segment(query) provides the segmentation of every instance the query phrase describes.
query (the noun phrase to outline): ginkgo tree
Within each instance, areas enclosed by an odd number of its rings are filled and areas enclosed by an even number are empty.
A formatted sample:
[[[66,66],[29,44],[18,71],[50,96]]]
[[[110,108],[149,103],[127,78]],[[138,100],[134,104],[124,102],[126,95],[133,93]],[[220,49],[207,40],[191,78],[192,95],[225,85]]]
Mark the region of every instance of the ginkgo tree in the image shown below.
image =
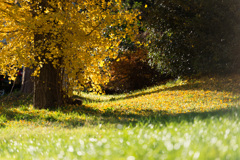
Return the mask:
[[[0,43],[0,73],[7,73],[14,80],[16,69],[22,66],[29,67],[34,69],[34,96],[33,100],[35,108],[47,108],[51,109],[61,106],[72,93],[74,87],[82,87],[88,82],[92,82],[92,87],[96,90],[100,89],[98,85],[100,80],[103,81],[103,76],[106,58],[113,58],[117,56],[121,39],[127,37],[133,41],[138,31],[138,11],[128,11],[124,10],[121,4],[121,0],[64,0],[0,0],[0,39],[6,39],[7,44]]]

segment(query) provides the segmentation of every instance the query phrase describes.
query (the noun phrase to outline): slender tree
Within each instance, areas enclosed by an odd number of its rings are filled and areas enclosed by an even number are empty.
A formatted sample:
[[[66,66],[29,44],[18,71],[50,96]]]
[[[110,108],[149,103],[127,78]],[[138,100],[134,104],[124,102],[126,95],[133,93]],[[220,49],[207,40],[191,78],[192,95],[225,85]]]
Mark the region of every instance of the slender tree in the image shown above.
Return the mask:
[[[22,80],[21,89],[21,93],[26,94],[32,94],[34,90],[34,84],[33,77],[31,76],[33,72],[33,69],[28,68],[24,67],[23,71]]]
[[[1,64],[0,63],[1,72],[8,72],[12,79],[14,79],[15,69],[23,65],[34,69],[33,76],[35,76],[34,85],[34,106],[37,108],[46,108],[53,109],[60,106],[66,102],[67,97],[71,96],[73,87],[82,86],[91,79],[94,84],[99,84],[99,77],[103,76],[101,71],[105,69],[102,62],[107,58],[113,58],[117,56],[118,46],[123,38],[126,34],[133,40],[138,30],[137,27],[137,11],[126,11],[122,9],[121,0],[110,1],[100,0],[4,0],[0,0],[0,39],[6,39],[7,45],[1,44],[0,58]],[[101,89],[98,85],[92,85],[95,90]]]

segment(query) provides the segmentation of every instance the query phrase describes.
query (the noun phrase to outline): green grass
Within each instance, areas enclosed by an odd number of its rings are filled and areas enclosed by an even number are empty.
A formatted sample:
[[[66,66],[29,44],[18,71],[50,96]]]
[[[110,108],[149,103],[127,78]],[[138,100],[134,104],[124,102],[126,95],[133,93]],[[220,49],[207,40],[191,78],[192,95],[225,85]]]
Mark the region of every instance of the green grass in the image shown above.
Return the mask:
[[[128,94],[116,95],[97,95],[81,93],[81,97],[85,100],[82,106],[65,106],[54,111],[33,109],[30,97],[11,96],[11,99],[1,101],[0,110],[0,159],[93,159],[125,159],[129,160],[138,159],[203,159],[240,159],[240,110],[239,106],[240,90],[240,76],[236,75],[226,77],[203,78],[196,80],[170,82],[165,85],[161,85]]]

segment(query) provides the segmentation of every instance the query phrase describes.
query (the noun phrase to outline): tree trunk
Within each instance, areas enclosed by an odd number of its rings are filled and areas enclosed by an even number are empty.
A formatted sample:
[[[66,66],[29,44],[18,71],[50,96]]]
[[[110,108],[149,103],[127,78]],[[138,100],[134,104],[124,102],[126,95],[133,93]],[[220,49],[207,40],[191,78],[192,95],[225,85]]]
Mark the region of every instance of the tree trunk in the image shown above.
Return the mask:
[[[64,101],[61,83],[60,69],[57,69],[50,63],[46,64],[44,64],[40,71],[40,73],[39,77],[35,77],[34,86],[34,100],[33,98],[34,106],[35,108],[44,109],[55,109],[61,105],[62,105]]]
[[[40,63],[44,62],[40,68],[40,72],[38,76],[34,78],[34,89],[33,104],[35,108],[42,109],[55,109],[63,104],[65,99],[62,88],[62,83],[61,68],[57,68],[53,66],[52,61],[47,58],[46,55],[47,53],[51,53],[50,49],[52,46],[51,41],[53,40],[54,41],[56,37],[53,36],[51,32],[45,32],[41,33],[38,32],[34,33],[34,45],[36,56],[36,61]],[[48,7],[50,0],[42,0],[38,5],[34,5],[32,15],[33,13],[33,17],[38,16],[38,14],[45,14],[46,8]],[[48,24],[42,24],[41,27],[47,27]],[[41,12],[39,13],[35,12],[35,10],[39,10]],[[32,1],[35,2],[39,2],[36,0]],[[34,67],[38,67],[40,66],[36,66]],[[51,20],[48,21],[51,22]]]
[[[22,78],[21,92],[24,94],[32,94],[34,89],[34,85],[33,78],[31,75],[33,73],[33,69],[28,68],[24,67]]]

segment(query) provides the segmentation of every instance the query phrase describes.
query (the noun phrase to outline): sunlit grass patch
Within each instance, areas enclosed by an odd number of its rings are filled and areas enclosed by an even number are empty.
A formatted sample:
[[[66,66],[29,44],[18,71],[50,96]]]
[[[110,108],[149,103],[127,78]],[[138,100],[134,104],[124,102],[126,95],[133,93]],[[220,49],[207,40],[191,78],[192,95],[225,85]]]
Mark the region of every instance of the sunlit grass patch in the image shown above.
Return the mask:
[[[146,116],[150,116],[160,114],[174,114],[194,112],[206,112],[214,110],[226,109],[226,108],[234,106],[239,103],[239,99],[240,81],[236,76],[234,80],[230,79],[214,79],[194,81],[195,82],[180,81],[169,83],[165,85],[141,91],[136,93],[122,95],[112,96],[110,97],[116,101],[108,101],[104,100],[107,96],[99,96],[98,100],[102,98],[102,102],[85,103],[85,105],[91,108],[97,108],[101,112],[105,113],[107,112],[123,114],[129,114]],[[233,92],[230,92],[232,88]],[[91,96],[84,94],[87,96],[91,97]]]

